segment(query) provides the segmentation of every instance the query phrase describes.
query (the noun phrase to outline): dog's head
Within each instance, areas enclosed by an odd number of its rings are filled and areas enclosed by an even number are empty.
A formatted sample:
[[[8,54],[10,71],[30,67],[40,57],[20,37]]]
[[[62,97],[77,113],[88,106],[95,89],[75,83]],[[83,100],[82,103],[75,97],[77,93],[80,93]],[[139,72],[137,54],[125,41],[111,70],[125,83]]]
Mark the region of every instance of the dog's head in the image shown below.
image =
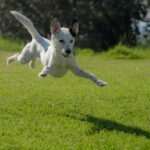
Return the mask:
[[[52,39],[51,39],[53,44],[57,50],[57,51],[61,52],[64,57],[67,57],[73,53],[73,47],[75,43],[75,38],[78,32],[78,28],[79,24],[77,20],[78,19],[73,19],[72,24],[70,28],[66,28],[62,27],[61,29],[59,21],[55,18],[56,19],[53,19],[51,23],[51,27]]]

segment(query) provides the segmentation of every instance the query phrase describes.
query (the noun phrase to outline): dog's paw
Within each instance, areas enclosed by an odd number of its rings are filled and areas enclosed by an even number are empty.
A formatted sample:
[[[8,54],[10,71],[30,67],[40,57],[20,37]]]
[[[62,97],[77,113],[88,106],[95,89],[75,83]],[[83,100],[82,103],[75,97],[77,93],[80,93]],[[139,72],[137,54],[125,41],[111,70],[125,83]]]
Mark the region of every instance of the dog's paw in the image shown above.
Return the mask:
[[[103,84],[102,82],[100,86],[103,87],[107,86],[108,85],[107,82],[103,82]]]
[[[39,77],[46,77],[49,73],[49,72],[48,68],[44,68],[39,74]]]
[[[39,77],[46,77],[49,73],[49,68],[48,67],[44,67],[44,69],[39,73]]]
[[[99,86],[104,87],[108,85],[107,82],[101,81],[99,80],[95,83]]]
[[[39,73],[39,77],[46,77],[49,73],[49,71],[45,69],[44,71],[43,69],[43,71]]]
[[[46,74],[45,74],[42,72],[37,75],[40,77],[46,77],[48,75]]]
[[[11,63],[11,59],[9,58],[7,58],[7,66]]]

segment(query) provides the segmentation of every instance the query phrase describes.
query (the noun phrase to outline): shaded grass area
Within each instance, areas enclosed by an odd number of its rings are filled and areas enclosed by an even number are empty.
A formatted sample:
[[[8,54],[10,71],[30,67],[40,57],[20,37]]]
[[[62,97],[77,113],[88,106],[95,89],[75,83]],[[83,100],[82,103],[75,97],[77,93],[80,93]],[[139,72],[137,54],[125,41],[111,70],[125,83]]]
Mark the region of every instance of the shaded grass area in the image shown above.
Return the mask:
[[[142,46],[132,47],[128,47],[121,44],[119,44],[114,47],[110,48],[107,52],[103,52],[103,53],[96,52],[91,49],[86,48],[86,49],[75,48],[75,52],[73,52],[77,55],[79,54],[82,55],[102,55],[100,56],[106,59],[150,59],[150,45]],[[13,40],[0,36],[0,50],[5,51],[11,51],[13,52],[18,51],[22,51],[23,48],[25,44],[24,43],[24,42],[18,39],[19,40]]]
[[[13,51],[11,52],[17,51],[21,51],[24,45],[23,41],[18,39],[17,40],[15,39],[16,40],[6,38],[1,36],[0,37],[0,50],[5,51]]]
[[[108,52],[103,56],[105,57],[117,59],[150,59],[150,45],[145,46],[141,47],[143,46],[135,47],[127,47],[123,45],[120,44],[108,50]]]
[[[16,62],[6,67],[6,58],[12,54],[12,52],[0,52],[0,139],[0,149],[62,149],[67,150],[71,149],[78,150],[85,149],[83,150],[92,149],[96,150],[103,149],[113,149],[118,150],[122,149],[133,150],[131,149],[145,150],[150,149],[150,91],[150,72],[149,68],[150,64],[150,60],[121,60],[103,59],[100,55],[86,54],[82,54],[77,55],[77,60],[81,67],[82,68],[93,73],[101,79],[108,82],[109,86],[105,88],[101,88],[95,85],[90,81],[75,76],[70,72],[62,78],[58,79],[49,76],[43,79],[39,78],[38,75],[42,68],[39,62],[36,63],[36,70],[34,71],[29,69],[28,65],[22,65]]]
[[[124,60],[139,59],[150,59],[150,46],[142,46],[132,47],[128,47],[120,44],[113,47],[108,50],[108,51],[100,53],[98,52],[94,52],[93,50],[89,49],[77,49],[76,52],[77,50],[76,54],[85,55],[91,55],[95,56],[96,55],[100,55],[101,58],[108,59],[115,59],[122,60],[120,59]]]
[[[150,139],[150,132],[137,127],[125,125],[117,122],[116,121],[108,120],[109,119],[95,117],[91,115],[78,114],[74,113],[75,114],[70,115],[72,114],[64,114],[64,116],[65,116],[72,119],[78,120],[84,122],[90,123],[92,124],[92,128],[90,133],[88,134],[94,134],[99,132],[104,129],[108,130],[109,131],[117,130],[115,131],[119,132],[123,132],[129,134],[135,134],[137,136],[143,136],[147,138],[148,139]],[[82,117],[79,117],[80,116]]]

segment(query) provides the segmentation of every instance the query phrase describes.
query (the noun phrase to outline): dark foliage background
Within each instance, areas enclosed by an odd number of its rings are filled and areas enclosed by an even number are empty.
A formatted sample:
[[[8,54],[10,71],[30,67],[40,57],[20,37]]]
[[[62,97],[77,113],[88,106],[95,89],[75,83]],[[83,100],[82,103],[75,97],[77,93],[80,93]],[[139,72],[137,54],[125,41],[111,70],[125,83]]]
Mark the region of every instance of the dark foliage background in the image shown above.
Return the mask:
[[[146,7],[142,4],[142,0],[81,0],[0,0],[0,33],[5,36],[8,36],[12,38],[19,38],[29,40],[30,36],[27,31],[23,29],[21,24],[9,13],[10,10],[14,10],[18,11],[22,13],[31,19],[34,23],[36,27],[41,34],[46,37],[50,37],[50,28],[49,30],[50,21],[53,17],[57,17],[60,21],[62,26],[69,26],[73,17],[78,17],[80,22],[80,33],[79,33],[77,46],[84,48],[91,48],[99,51],[101,50],[105,50],[119,42],[132,45],[136,43],[135,38],[131,28],[131,19],[142,19],[146,14]]]

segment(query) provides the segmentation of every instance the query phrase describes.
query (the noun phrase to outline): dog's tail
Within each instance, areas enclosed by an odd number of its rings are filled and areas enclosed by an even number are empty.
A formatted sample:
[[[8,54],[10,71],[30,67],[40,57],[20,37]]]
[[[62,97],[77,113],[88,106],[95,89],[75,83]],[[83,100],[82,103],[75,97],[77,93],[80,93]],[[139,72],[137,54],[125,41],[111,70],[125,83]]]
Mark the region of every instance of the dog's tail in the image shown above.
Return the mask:
[[[31,38],[35,38],[39,36],[40,36],[39,32],[36,30],[33,24],[30,19],[29,19],[25,16],[16,11],[10,11],[10,13],[14,16],[16,16],[14,17],[26,27],[24,28],[28,28],[27,29],[31,35],[33,37]]]

